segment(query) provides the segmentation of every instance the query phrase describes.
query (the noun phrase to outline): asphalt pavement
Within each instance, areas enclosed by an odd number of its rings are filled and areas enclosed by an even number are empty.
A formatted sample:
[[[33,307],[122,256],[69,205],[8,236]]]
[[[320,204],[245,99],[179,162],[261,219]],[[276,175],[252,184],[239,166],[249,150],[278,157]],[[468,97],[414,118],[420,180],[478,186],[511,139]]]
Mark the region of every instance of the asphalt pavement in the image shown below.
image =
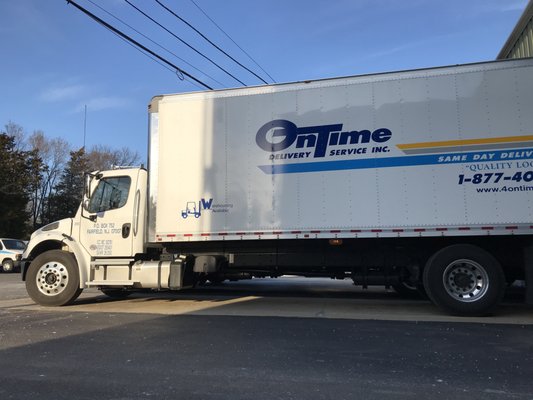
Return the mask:
[[[494,317],[481,321],[466,318],[442,321],[443,315],[425,300],[403,300],[388,291],[357,291],[347,285],[330,286],[334,281],[307,285],[295,280],[268,282],[246,282],[181,294],[145,294],[119,301],[109,301],[96,290],[87,291],[74,306],[59,308],[45,308],[34,305],[26,297],[23,285],[15,275],[0,274],[0,399],[352,399],[533,399],[533,323],[528,318],[532,310],[511,299],[498,311],[515,310],[504,324]],[[361,310],[373,305],[380,318],[374,319]],[[338,306],[343,310],[338,319],[333,312]],[[352,307],[352,315],[343,307],[346,302]],[[194,309],[194,303],[206,306]],[[433,314],[435,321],[427,320]]]

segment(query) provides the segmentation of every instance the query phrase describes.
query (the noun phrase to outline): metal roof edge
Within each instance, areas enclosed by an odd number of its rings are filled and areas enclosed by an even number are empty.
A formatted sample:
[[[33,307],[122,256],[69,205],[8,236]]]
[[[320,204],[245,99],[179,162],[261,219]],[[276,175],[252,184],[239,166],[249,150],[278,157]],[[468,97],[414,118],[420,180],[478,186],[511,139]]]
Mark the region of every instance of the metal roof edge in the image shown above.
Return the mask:
[[[498,60],[505,59],[512,50],[518,39],[527,25],[533,18],[533,0],[529,0],[521,16],[496,58]]]

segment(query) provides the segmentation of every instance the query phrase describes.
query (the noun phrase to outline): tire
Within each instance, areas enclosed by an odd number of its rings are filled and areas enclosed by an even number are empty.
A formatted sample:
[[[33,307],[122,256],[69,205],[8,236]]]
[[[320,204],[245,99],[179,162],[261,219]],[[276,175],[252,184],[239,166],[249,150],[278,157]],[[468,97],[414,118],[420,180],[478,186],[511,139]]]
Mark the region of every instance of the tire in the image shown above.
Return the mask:
[[[2,262],[2,271],[7,273],[8,272],[13,272],[14,270],[14,264],[12,260],[8,259],[7,259]]]
[[[123,299],[131,295],[132,293],[131,291],[127,291],[122,289],[112,289],[106,288],[108,289],[101,289],[101,292],[107,296],[114,299]]]
[[[70,304],[79,296],[82,291],[79,287],[80,280],[77,262],[72,254],[61,250],[52,250],[41,254],[32,261],[27,272],[26,281],[26,288],[29,295],[36,303],[46,306],[62,306]]]
[[[429,298],[440,308],[454,315],[469,316],[485,316],[490,314],[500,302],[504,294],[506,283],[505,276],[499,263],[491,254],[476,246],[463,244],[449,246],[438,251],[427,261],[423,275],[424,287]]]

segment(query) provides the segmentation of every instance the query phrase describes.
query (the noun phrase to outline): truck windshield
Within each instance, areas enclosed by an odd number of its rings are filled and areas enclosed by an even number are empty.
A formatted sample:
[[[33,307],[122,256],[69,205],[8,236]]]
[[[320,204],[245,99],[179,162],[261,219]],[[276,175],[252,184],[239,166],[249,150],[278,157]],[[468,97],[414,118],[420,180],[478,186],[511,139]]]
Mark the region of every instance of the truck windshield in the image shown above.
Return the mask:
[[[7,239],[9,240],[4,239],[3,242],[6,249],[13,250],[24,250],[26,246],[24,242],[20,240],[15,240]]]
[[[126,204],[130,187],[131,181],[130,177],[114,177],[110,178],[105,178],[100,180],[90,200],[87,210],[91,213],[96,213],[120,208]]]

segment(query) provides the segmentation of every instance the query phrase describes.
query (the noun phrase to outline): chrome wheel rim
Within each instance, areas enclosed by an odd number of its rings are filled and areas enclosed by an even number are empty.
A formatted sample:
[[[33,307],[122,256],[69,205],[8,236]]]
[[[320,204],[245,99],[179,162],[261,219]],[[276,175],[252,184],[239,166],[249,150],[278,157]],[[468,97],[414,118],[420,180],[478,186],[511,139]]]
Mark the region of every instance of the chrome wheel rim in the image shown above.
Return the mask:
[[[464,259],[454,261],[446,267],[443,276],[443,282],[446,292],[452,297],[458,301],[468,303],[476,301],[483,297],[487,292],[489,285],[489,279],[487,271],[478,263],[472,260]]]
[[[49,262],[40,267],[37,273],[36,279],[37,287],[41,293],[47,296],[56,296],[63,292],[67,286],[69,277],[67,268],[59,262],[52,261],[54,262]]]

